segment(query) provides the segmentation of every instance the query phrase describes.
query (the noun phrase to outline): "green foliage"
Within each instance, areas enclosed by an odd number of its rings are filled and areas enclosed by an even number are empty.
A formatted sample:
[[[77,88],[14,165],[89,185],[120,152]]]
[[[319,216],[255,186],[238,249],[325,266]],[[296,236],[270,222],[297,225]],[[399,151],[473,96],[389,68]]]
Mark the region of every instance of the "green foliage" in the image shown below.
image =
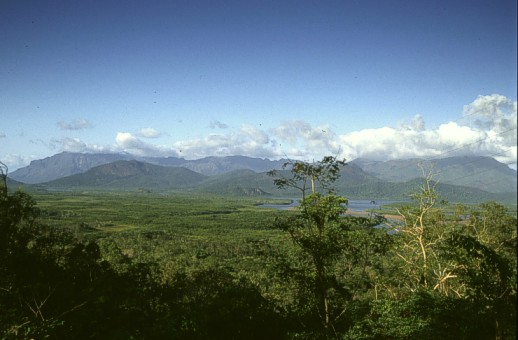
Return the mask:
[[[325,156],[321,161],[309,163],[310,162],[292,161],[286,162],[282,167],[283,169],[290,168],[291,177],[283,177],[279,171],[273,170],[268,173],[270,176],[279,178],[274,179],[274,184],[279,188],[283,189],[290,188],[294,188],[300,191],[304,199],[308,190],[307,186],[311,184],[311,193],[315,193],[317,189],[316,184],[323,190],[333,191],[332,185],[340,176],[340,168],[346,165],[345,160],[339,160],[335,157],[329,156]]]
[[[2,236],[8,233],[10,242],[2,250],[0,286],[0,321],[2,338],[151,338],[232,338],[241,337],[252,338],[279,337],[282,332],[281,316],[274,312],[270,303],[262,297],[257,287],[244,277],[238,278],[226,269],[217,269],[214,264],[188,272],[180,270],[170,274],[168,280],[163,281],[166,264],[162,263],[161,268],[148,257],[145,262],[135,261],[141,257],[130,256],[128,243],[122,249],[114,242],[80,241],[65,229],[45,226],[35,223],[33,217],[36,211],[29,196],[22,193],[15,193],[2,200]],[[148,244],[166,235],[154,232],[143,235]],[[240,252],[257,252],[257,247],[252,246],[248,249],[233,249]],[[198,256],[198,261],[205,257]]]
[[[419,291],[432,292],[441,298],[454,296],[453,304],[464,305],[465,313],[471,313],[473,318],[484,320],[485,332],[473,333],[469,329],[464,330],[465,334],[476,334],[482,338],[511,338],[515,336],[516,282],[516,218],[511,216],[504,207],[493,202],[486,203],[471,212],[469,220],[465,220],[466,208],[457,206],[454,211],[453,218],[446,218],[440,209],[435,207],[437,196],[429,176],[421,188],[414,196],[418,205],[399,210],[404,219],[404,225],[398,228],[398,233],[394,236],[396,248],[393,250],[397,260],[393,262],[399,275],[392,278],[402,289],[402,295],[408,299],[413,297]]]
[[[374,177],[363,170],[353,162],[345,166],[333,157],[326,157],[321,161],[311,163],[290,161],[284,164],[284,170],[269,171],[276,178],[273,182],[266,172],[257,172],[242,169],[208,177],[181,167],[165,167],[134,161],[121,161],[109,163],[112,156],[105,155],[99,159],[93,160],[93,164],[108,163],[91,169],[83,173],[36,185],[25,185],[27,190],[40,190],[44,188],[50,190],[128,190],[146,192],[165,192],[178,191],[240,196],[262,196],[266,195],[292,197],[309,192],[311,183],[315,183],[315,189],[324,193],[330,189],[351,199],[375,198],[379,200],[407,200],[408,194],[414,191],[420,180],[413,177],[408,178],[406,182],[396,183]],[[481,190],[480,184],[462,188],[457,180],[454,184],[440,183],[436,186],[437,193],[451,202],[480,203],[491,199],[516,205],[516,192],[492,192]],[[56,173],[67,173],[73,170],[62,168],[66,157],[68,164],[81,160],[76,166],[80,167],[84,166],[84,155],[61,154],[57,159],[38,170],[29,173],[25,170],[15,176],[20,179],[26,178],[30,183],[43,182],[47,179],[54,178]],[[206,172],[218,172],[219,161],[200,164],[190,163],[191,168]],[[10,187],[18,187],[23,184],[7,179]],[[335,183],[326,180],[327,175],[336,176]],[[162,164],[179,165],[173,159]],[[232,160],[225,168],[232,169]],[[251,166],[256,169],[263,169],[266,163],[259,167]],[[496,181],[492,176],[486,176],[492,182]],[[295,165],[296,175],[291,172]],[[278,163],[269,163],[273,168]],[[510,181],[499,181],[504,184]],[[414,171],[413,167],[406,168]]]
[[[97,166],[83,173],[57,179],[45,184],[45,186],[56,188],[65,188],[69,189],[74,188],[109,188],[121,190],[145,188],[161,191],[165,188],[170,189],[186,187],[192,185],[202,182],[207,177],[196,172],[180,167],[164,167],[137,161],[121,161],[111,163]]]
[[[406,299],[386,299],[372,300],[366,303],[358,303],[352,307],[354,311],[354,317],[353,326],[344,334],[343,339],[494,339],[495,325],[487,310],[468,301],[446,296],[429,291],[419,290]],[[514,338],[508,334],[501,337],[507,339]]]
[[[412,206],[398,207],[403,220],[392,232],[381,226],[396,223],[378,216],[367,218],[346,215],[347,199],[328,192],[330,188],[305,195],[297,211],[279,211],[255,207],[272,200],[261,198],[239,198],[179,193],[162,194],[127,192],[37,193],[32,197],[25,193],[4,191],[0,198],[0,339],[36,338],[163,339],[291,339],[415,339],[513,339],[516,335],[516,218],[503,206],[492,201],[478,206],[449,208],[436,202],[441,201],[434,183],[425,181]]]
[[[492,322],[491,328],[496,335],[501,338],[511,338],[516,335],[515,329],[504,326],[512,324],[516,318],[517,264],[516,232],[517,226],[516,217],[510,216],[504,207],[494,202],[490,202],[480,205],[479,209],[473,212],[468,223],[461,224],[451,235],[445,245],[445,253],[448,258],[454,260],[458,265],[455,273],[462,287],[466,297],[481,309],[485,310],[486,318]]]
[[[307,325],[304,336],[315,337],[335,337],[347,327],[344,315],[353,296],[351,291],[359,291],[358,286],[372,285],[376,275],[369,276],[368,271],[372,269],[371,274],[376,271],[365,256],[369,256],[372,249],[368,243],[359,241],[366,251],[362,254],[355,251],[353,243],[362,239],[365,229],[354,228],[359,218],[345,219],[341,216],[346,212],[348,199],[331,194],[334,190],[329,186],[340,177],[340,166],[345,165],[344,161],[338,161],[333,157],[325,157],[321,162],[315,163],[296,162],[291,165],[292,178],[283,177],[275,180],[275,184],[281,188],[294,187],[301,190],[302,196],[299,215],[284,219],[277,220],[276,227],[289,233],[291,239],[300,252],[300,269],[291,271],[292,279],[296,280],[299,287],[297,291],[307,296],[312,296],[312,300],[306,298],[301,321]],[[316,191],[315,182],[328,191],[329,195],[324,195]],[[365,219],[368,229],[382,221]],[[359,262],[363,264],[362,273],[357,273],[352,268]],[[311,184],[311,193],[306,196],[306,184],[309,180]],[[320,320],[320,325],[308,321],[316,317]],[[313,314],[316,309],[318,315]]]
[[[424,163],[434,167],[440,175],[438,179],[441,183],[458,185],[467,187],[478,188],[490,192],[513,192],[516,196],[516,171],[490,157],[449,157],[430,161],[424,161]],[[358,159],[353,162],[359,164],[365,171],[374,175],[379,178],[387,181],[403,183],[410,180],[421,177],[418,166],[423,160],[416,159],[404,160],[392,160],[384,162],[370,161]]]
[[[269,301],[262,296],[257,288],[244,278],[236,279],[226,270],[211,268],[204,270],[197,270],[188,274],[184,273],[175,274],[169,299],[175,301],[174,307],[180,309],[181,323],[178,328],[181,332],[181,338],[192,339],[224,339],[241,338],[252,339],[281,338],[283,333],[282,318],[273,311]]]

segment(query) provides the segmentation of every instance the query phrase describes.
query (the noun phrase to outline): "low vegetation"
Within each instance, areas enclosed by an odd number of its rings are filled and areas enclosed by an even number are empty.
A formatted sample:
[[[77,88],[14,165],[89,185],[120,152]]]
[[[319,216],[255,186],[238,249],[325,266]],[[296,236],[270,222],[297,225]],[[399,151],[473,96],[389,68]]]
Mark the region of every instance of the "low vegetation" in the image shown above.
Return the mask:
[[[399,205],[393,208],[402,221],[395,223],[375,214],[368,217],[344,216],[348,200],[332,191],[340,162],[331,157],[316,163],[290,165],[275,184],[303,188],[300,209],[287,211],[259,208],[258,204],[274,202],[267,198],[239,198],[205,194],[130,192],[36,192],[32,196],[20,191],[8,192],[5,183],[0,183],[0,339],[83,339],[425,339],[514,339],[516,335],[516,216],[494,201],[475,206],[447,205],[437,195],[432,177],[427,177],[416,187],[413,204]]]

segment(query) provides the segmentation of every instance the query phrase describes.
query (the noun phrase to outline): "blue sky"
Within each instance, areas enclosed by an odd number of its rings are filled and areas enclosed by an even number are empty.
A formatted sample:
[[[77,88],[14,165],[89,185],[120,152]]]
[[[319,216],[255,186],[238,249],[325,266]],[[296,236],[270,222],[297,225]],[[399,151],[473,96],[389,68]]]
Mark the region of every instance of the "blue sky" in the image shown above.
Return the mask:
[[[351,159],[362,157],[384,160],[394,158],[428,158],[466,154],[491,156],[516,168],[516,76],[517,70],[516,1],[128,1],[5,1],[0,1],[0,160],[8,165],[11,171],[30,162],[63,151],[86,152],[126,152],[141,155],[194,158],[238,154],[258,157],[312,159],[328,154],[336,154]]]

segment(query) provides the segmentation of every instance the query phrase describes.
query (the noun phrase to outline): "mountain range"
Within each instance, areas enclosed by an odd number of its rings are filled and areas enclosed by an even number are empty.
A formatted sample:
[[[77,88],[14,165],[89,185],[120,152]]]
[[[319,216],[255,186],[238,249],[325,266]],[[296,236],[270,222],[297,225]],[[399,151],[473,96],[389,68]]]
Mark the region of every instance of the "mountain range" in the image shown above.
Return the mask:
[[[91,188],[115,190],[149,190],[153,191],[184,190],[219,194],[240,195],[269,195],[287,197],[298,197],[299,193],[294,190],[281,190],[275,187],[273,180],[266,172],[273,169],[280,169],[287,160],[272,160],[242,156],[220,157],[209,157],[193,160],[172,157],[156,158],[140,158],[125,154],[97,154],[61,153],[44,159],[31,162],[29,166],[17,170],[8,175],[11,179],[28,184],[36,184],[41,189],[70,189]],[[489,157],[451,157],[432,161],[414,160],[396,160],[383,162],[364,159],[357,159],[349,163],[343,168],[341,177],[335,184],[337,192],[349,198],[402,200],[408,198],[408,194],[418,189],[423,177],[419,164],[425,169],[433,168],[434,179],[439,182],[436,189],[441,197],[454,202],[480,202],[489,200],[516,203],[517,171]],[[279,174],[289,175],[286,169]]]
[[[135,160],[152,164],[171,167],[183,167],[207,176],[212,176],[240,169],[249,169],[258,172],[268,171],[275,168],[280,168],[287,160],[283,160],[273,161],[266,159],[239,156],[217,157],[207,157],[195,160],[187,160],[182,158],[172,157],[139,157],[128,154],[121,153],[117,154],[106,154],[78,153],[62,152],[47,158],[32,161],[28,166],[18,169],[10,174],[9,177],[24,183],[31,184],[43,183],[67,176],[83,173],[92,168],[101,165],[123,160]]]
[[[407,160],[391,160],[383,162],[364,159],[357,159],[352,162],[356,164],[368,173],[380,179],[392,182],[403,182],[423,176],[420,166],[426,171],[431,170],[435,173],[434,178],[438,182],[442,183],[465,186],[476,188],[493,193],[510,192],[516,192],[517,182],[517,172],[506,165],[501,163],[490,157],[470,156],[454,157],[432,160],[409,159]]]

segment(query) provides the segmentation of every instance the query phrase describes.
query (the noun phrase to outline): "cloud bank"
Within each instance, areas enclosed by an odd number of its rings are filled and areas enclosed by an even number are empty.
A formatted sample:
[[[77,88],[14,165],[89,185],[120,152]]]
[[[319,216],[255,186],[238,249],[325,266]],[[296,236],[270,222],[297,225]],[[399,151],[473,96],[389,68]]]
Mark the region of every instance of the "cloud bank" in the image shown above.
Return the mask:
[[[214,120],[209,123],[209,127],[212,129],[217,129],[215,128],[223,129],[227,129],[228,127],[228,125],[216,120]]]
[[[396,128],[385,127],[376,129],[369,129],[338,136],[343,155],[350,158],[364,157],[379,160],[384,160],[402,158],[438,158],[467,155],[474,156],[490,156],[504,163],[516,166],[517,144],[517,103],[503,96],[496,95],[480,96],[474,101],[464,107],[462,124],[455,121],[442,124],[434,129],[426,129],[423,118],[419,115],[415,117],[411,124],[400,126]]]
[[[429,159],[468,155],[473,156],[489,156],[516,169],[517,155],[517,103],[504,96],[496,94],[477,97],[473,102],[464,106],[462,113],[457,120],[444,123],[436,127],[427,128],[423,115],[417,115],[408,123],[395,126],[367,129],[340,134],[341,126],[323,125],[314,126],[302,120],[285,121],[276,127],[268,129],[246,124],[236,128],[231,128],[217,120],[208,123],[210,128],[219,130],[204,136],[186,140],[172,140],[164,145],[155,145],[140,138],[159,138],[163,134],[152,128],[144,128],[135,133],[125,132],[117,132],[112,145],[102,145],[88,144],[77,138],[52,139],[48,146],[54,150],[77,152],[124,152],[140,156],[173,156],[191,159],[212,156],[244,155],[264,158],[277,159],[285,157],[308,160],[318,159],[325,155],[333,155],[351,160],[361,157],[376,160],[419,158]],[[62,125],[72,130],[90,125],[80,120]],[[17,163],[23,161],[15,155],[7,155]]]
[[[157,157],[166,156],[175,156],[178,154],[174,150],[168,147],[163,146],[159,146],[149,143],[145,142],[128,132],[118,132],[116,138],[116,145],[112,147],[114,151],[121,152],[121,151],[140,156]]]
[[[153,128],[147,127],[149,128],[143,128],[139,130],[137,134],[139,137],[148,138],[157,138],[161,136],[162,135],[161,132]]]

